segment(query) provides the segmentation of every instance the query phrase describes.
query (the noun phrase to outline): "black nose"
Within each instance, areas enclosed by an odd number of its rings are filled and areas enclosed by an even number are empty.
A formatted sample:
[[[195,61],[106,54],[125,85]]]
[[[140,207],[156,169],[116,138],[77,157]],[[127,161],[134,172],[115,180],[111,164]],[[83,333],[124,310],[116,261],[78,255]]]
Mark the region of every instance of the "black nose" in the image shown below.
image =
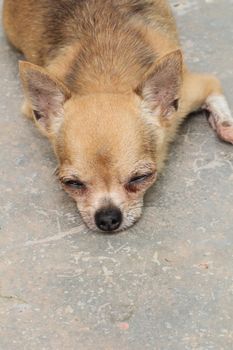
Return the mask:
[[[113,207],[107,207],[109,208],[104,208],[97,211],[95,215],[95,220],[97,227],[103,231],[113,231],[117,229],[118,229],[122,222],[122,215],[121,211],[117,208]]]

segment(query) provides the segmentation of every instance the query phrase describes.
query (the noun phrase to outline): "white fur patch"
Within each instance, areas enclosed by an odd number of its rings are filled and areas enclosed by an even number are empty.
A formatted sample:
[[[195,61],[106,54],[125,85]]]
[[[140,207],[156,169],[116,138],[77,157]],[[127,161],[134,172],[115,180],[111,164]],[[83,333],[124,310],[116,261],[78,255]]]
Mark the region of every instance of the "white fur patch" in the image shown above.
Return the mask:
[[[207,110],[211,113],[214,118],[216,123],[218,124],[224,122],[228,122],[233,125],[233,117],[232,115],[226,99],[224,95],[211,95],[207,98],[206,102],[206,106]]]

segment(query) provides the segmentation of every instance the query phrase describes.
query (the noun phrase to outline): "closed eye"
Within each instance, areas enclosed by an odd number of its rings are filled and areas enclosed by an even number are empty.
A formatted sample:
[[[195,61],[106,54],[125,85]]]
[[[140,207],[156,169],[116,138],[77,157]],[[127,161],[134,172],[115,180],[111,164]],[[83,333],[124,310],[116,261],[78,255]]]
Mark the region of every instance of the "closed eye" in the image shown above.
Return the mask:
[[[146,186],[154,180],[156,176],[156,172],[151,172],[149,173],[140,175],[136,175],[131,178],[125,186],[126,190],[129,192],[137,192],[146,188],[144,187]]]
[[[62,184],[69,188],[71,188],[81,190],[86,189],[86,185],[82,182],[78,180],[70,179],[64,179],[60,181],[62,182]]]
[[[142,183],[149,179],[149,178],[153,176],[153,173],[149,173],[149,174],[140,175],[132,177],[128,183],[128,185],[134,185]]]

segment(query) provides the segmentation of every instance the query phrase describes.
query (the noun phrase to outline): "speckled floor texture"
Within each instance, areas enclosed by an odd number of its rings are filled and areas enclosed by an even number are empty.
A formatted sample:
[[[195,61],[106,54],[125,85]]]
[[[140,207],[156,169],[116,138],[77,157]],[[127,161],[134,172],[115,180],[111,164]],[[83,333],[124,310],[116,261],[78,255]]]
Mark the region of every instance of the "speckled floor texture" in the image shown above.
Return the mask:
[[[20,110],[22,96],[18,76],[17,62],[19,55],[10,48],[1,30],[0,39],[0,125],[0,227],[0,350],[139,350],[143,349],[160,350],[233,350],[233,146],[220,142],[208,125],[204,115],[193,116],[182,127],[176,142],[172,145],[170,158],[162,177],[147,195],[144,214],[140,222],[129,231],[116,235],[102,235],[89,232],[82,223],[72,200],[61,190],[53,174],[56,162],[48,142],[39,133],[33,124],[22,117]],[[233,0],[178,0],[172,2],[176,16],[187,61],[194,70],[215,73],[221,79],[232,110],[233,108]]]

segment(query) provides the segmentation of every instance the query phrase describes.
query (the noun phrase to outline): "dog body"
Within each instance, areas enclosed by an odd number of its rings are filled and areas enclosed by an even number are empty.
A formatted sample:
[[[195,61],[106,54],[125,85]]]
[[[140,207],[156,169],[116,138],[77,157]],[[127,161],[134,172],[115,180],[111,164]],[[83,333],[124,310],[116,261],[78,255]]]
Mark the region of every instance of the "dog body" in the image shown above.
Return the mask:
[[[219,82],[215,77],[190,73],[183,62],[175,22],[168,3],[164,0],[4,0],[4,27],[10,42],[23,53],[28,61],[20,63],[20,72],[26,96],[24,111],[26,115],[33,118],[43,133],[50,139],[59,163],[59,177],[65,189],[76,201],[80,212],[84,220],[90,228],[105,231],[116,231],[131,226],[141,215],[144,193],[155,181],[163,166],[169,144],[173,139],[180,124],[187,114],[201,108],[208,110],[210,123],[220,137],[226,141],[233,143],[233,120]]]

